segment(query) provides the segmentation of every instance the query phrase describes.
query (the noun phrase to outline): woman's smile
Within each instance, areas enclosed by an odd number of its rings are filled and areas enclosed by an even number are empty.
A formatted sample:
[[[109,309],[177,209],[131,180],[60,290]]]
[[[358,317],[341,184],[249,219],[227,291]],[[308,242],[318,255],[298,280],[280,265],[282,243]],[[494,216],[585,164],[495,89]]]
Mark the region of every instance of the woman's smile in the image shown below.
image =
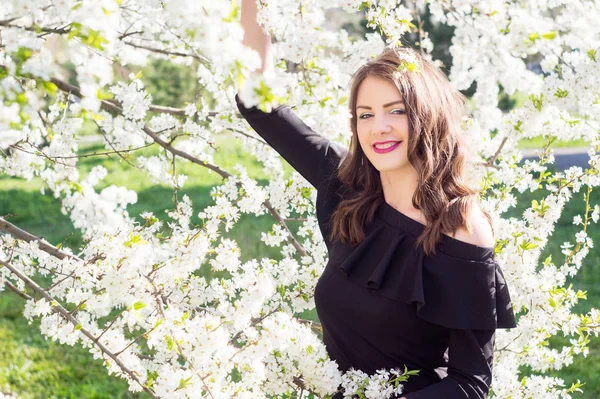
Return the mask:
[[[373,145],[373,148],[376,153],[381,154],[390,152],[398,148],[402,141],[387,141],[389,142],[381,143],[377,143]]]

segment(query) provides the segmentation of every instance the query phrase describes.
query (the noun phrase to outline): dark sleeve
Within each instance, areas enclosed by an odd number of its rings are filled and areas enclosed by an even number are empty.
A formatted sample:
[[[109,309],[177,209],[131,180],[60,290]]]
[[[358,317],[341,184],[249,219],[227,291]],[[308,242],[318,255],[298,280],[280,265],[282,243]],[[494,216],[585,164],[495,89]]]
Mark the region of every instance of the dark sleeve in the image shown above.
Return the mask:
[[[344,147],[315,132],[308,126],[287,106],[278,106],[269,113],[265,113],[256,107],[246,108],[236,93],[235,99],[239,110],[241,114],[255,131],[299,173],[313,186],[318,189],[333,167],[337,167],[347,151]]]
[[[407,399],[435,399],[439,398],[450,399],[482,399],[486,398],[492,381],[493,356],[495,339],[495,330],[469,330],[451,329],[450,334],[450,339],[449,343],[447,376],[439,382],[415,392],[404,395]]]

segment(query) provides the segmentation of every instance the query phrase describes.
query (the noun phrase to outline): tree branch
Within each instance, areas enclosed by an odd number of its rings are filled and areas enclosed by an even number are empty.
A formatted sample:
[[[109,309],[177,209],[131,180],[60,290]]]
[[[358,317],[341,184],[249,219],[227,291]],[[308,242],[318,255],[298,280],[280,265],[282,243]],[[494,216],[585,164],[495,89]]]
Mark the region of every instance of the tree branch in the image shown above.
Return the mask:
[[[139,379],[135,373],[122,363],[120,359],[94,337],[94,335],[84,327],[81,327],[81,323],[65,308],[53,297],[41,287],[27,276],[19,271],[19,270],[10,263],[0,260],[0,264],[7,268],[11,273],[24,282],[37,293],[39,294],[50,303],[54,305],[52,308],[53,312],[57,313],[73,325],[80,327],[81,333],[93,342],[100,350],[114,361],[120,368],[130,378],[139,384],[141,388],[153,398],[158,398],[151,389],[145,386]]]
[[[169,152],[175,155],[216,172],[224,179],[231,178],[233,175],[217,166],[201,160],[189,154],[174,147],[169,143],[163,140],[151,129],[145,124],[142,130],[158,144]],[[267,199],[262,204],[287,233],[289,242],[293,245],[297,252],[304,256],[308,254],[299,242],[295,238],[287,226],[285,221],[273,207]],[[56,78],[51,78],[51,81],[61,90],[72,94],[80,98],[82,97],[78,88],[68,83]],[[114,112],[122,115],[123,111],[115,100],[101,100],[101,107],[106,110]],[[237,187],[241,187],[241,183],[236,183]]]
[[[22,291],[20,290],[10,282],[9,281],[5,281],[5,286],[16,294],[22,298],[26,300],[30,300],[33,299],[33,298]]]
[[[200,61],[206,61],[193,54],[185,53],[174,51],[165,50],[137,44],[130,42],[124,42],[125,44],[135,48],[142,49],[153,52],[171,56],[190,57],[196,59]]]
[[[43,32],[48,33],[65,34],[71,31],[70,23],[64,27],[60,28],[53,28],[37,26],[26,26],[11,24],[11,22],[21,17],[17,17],[8,20],[0,21],[0,25],[9,28],[16,28],[37,33]]]
[[[40,238],[31,234],[28,232],[8,222],[4,218],[0,217],[0,229],[9,233],[13,236],[29,243],[33,241],[38,243],[39,248],[43,251],[61,260],[65,258],[71,258],[77,261],[84,262],[83,260],[74,255],[67,253],[44,241]]]
[[[96,152],[88,154],[77,155],[69,156],[53,156],[49,158],[56,159],[60,159],[81,158],[87,158],[97,156],[104,156],[104,155],[108,156],[113,154],[122,153],[128,153],[136,151],[142,149],[146,148],[155,144],[156,143],[148,143],[146,145],[126,150],[118,150],[103,152]]]

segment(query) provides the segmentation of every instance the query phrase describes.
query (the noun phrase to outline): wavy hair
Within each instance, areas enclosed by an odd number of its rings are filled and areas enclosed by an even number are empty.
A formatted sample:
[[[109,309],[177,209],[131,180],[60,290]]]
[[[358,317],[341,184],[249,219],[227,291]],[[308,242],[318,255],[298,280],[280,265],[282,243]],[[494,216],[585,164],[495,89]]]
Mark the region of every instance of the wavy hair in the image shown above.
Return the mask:
[[[365,226],[373,220],[377,208],[385,201],[379,171],[369,162],[358,141],[356,104],[359,86],[367,76],[376,77],[392,83],[403,97],[409,123],[408,160],[418,174],[418,186],[412,198],[412,205],[422,212],[427,222],[425,229],[417,240],[417,245],[422,246],[426,256],[435,255],[437,245],[443,234],[455,232],[459,227],[465,226],[468,232],[473,232],[468,220],[469,212],[475,201],[479,201],[478,192],[467,185],[464,175],[466,160],[466,148],[461,136],[462,122],[465,112],[466,97],[452,86],[443,72],[416,51],[406,47],[386,48],[382,53],[359,68],[352,77],[349,104],[351,114],[350,125],[352,133],[348,154],[340,165],[336,173],[341,182],[346,186],[347,191],[331,217],[331,229],[330,239],[336,238],[355,247],[365,238]],[[408,68],[407,60],[414,60],[418,70],[414,71]],[[493,227],[491,216],[482,208],[483,213]]]

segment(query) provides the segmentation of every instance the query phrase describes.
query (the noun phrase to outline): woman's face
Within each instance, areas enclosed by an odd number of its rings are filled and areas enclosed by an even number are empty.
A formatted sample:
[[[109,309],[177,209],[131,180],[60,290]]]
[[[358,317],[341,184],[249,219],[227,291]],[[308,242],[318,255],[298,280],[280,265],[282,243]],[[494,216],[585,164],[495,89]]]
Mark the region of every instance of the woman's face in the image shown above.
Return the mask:
[[[402,96],[394,85],[377,77],[368,76],[363,80],[358,89],[356,108],[356,128],[360,145],[367,158],[380,173],[385,172],[401,171],[408,168],[412,168],[407,158],[407,147],[409,132],[409,122]],[[396,147],[386,152],[385,147],[391,144]],[[383,145],[374,147],[379,142]],[[390,142],[386,145],[382,144]]]

